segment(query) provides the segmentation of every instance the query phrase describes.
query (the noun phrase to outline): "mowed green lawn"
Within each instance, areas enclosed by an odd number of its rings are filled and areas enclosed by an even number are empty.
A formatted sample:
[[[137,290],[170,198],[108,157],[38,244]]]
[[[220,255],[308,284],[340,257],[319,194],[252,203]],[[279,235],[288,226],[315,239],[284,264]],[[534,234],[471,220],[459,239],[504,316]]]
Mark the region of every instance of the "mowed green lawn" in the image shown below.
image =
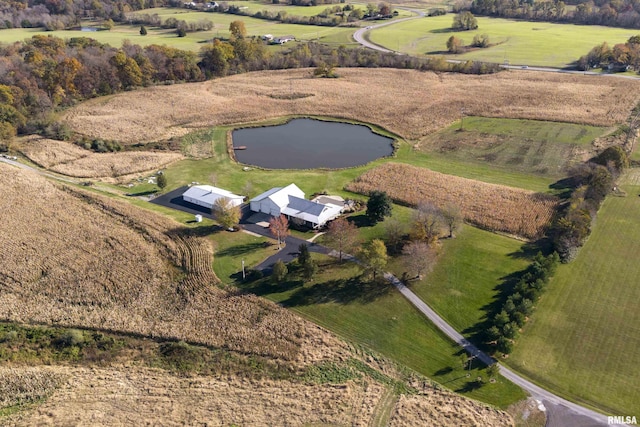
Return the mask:
[[[37,34],[42,35],[50,35],[66,39],[77,37],[87,37],[119,48],[125,40],[137,45],[146,46],[154,44],[165,45],[185,50],[198,51],[206,43],[216,37],[227,38],[229,34],[229,24],[234,21],[239,20],[244,22],[249,36],[258,36],[266,34],[271,34],[275,36],[293,35],[300,40],[318,40],[322,42],[347,44],[352,40],[351,36],[355,30],[354,28],[312,26],[308,25],[284,24],[274,21],[270,21],[228,14],[187,11],[183,9],[162,8],[144,10],[138,13],[158,14],[164,20],[170,17],[189,22],[204,20],[211,21],[214,25],[213,30],[189,33],[184,37],[177,37],[175,30],[147,27],[148,33],[145,37],[139,34],[140,25],[116,25],[109,31],[88,32],[67,30],[53,31],[46,31],[40,28],[18,29],[6,29],[0,30],[0,43],[11,43],[28,39]],[[282,49],[284,46],[273,46],[274,49]]]
[[[421,142],[420,147],[421,151],[444,158],[490,165],[495,168],[559,178],[566,176],[566,169],[576,162],[583,162],[583,153],[596,138],[612,130],[607,128],[556,122],[476,117],[464,117],[462,132],[460,121],[430,136]]]
[[[555,391],[591,405],[611,414],[640,415],[640,308],[640,264],[637,259],[640,250],[640,186],[636,180],[636,185],[621,185],[628,194],[627,198],[608,196],[599,213],[592,234],[575,261],[558,269],[531,320],[516,343],[514,351],[506,362],[515,369],[526,374],[539,383]]]
[[[521,251],[524,242],[465,225],[456,233],[454,238],[442,240],[441,254],[432,272],[425,276],[423,280],[411,283],[411,289],[452,325],[456,329],[468,337],[473,334],[465,331],[479,323],[487,313],[484,307],[492,303],[497,293],[496,289],[508,275],[526,268],[530,261]]]
[[[459,391],[465,395],[503,408],[523,398],[524,392],[501,377],[495,384],[488,383],[479,389],[463,391],[469,382],[480,376],[487,377],[483,370],[476,367],[469,372],[463,369],[461,348],[445,337],[397,291],[389,284],[372,285],[358,279],[360,271],[356,264],[345,262],[341,267],[335,260],[316,254],[312,254],[320,265],[319,271],[312,281],[304,284],[295,277],[288,282],[276,285],[271,284],[268,279],[244,286],[246,289],[277,302],[350,341],[361,344],[405,365],[451,389]]]
[[[557,67],[569,66],[581,56],[587,54],[591,48],[605,41],[612,46],[626,41],[632,36],[639,34],[640,30],[625,29],[596,26],[587,26],[521,21],[493,18],[477,17],[479,27],[477,30],[456,32],[450,30],[454,15],[448,15],[411,20],[370,31],[370,41],[388,48],[415,55],[426,54],[446,54],[451,58],[467,60],[477,60],[498,63],[502,63],[506,60],[513,65],[531,65]],[[446,48],[446,41],[453,35],[462,39],[465,45],[470,45],[475,34],[487,34],[493,47],[475,50],[459,55],[449,55]]]

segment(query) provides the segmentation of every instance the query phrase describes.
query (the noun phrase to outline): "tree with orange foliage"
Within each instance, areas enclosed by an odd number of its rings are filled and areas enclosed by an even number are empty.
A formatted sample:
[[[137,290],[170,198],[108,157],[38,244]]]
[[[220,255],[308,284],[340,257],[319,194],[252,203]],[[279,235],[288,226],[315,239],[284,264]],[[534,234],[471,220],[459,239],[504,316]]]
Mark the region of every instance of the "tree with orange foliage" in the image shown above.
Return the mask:
[[[271,233],[277,239],[278,243],[278,249],[281,249],[281,243],[284,239],[289,233],[289,223],[287,219],[284,215],[282,215],[273,218],[269,221]]]

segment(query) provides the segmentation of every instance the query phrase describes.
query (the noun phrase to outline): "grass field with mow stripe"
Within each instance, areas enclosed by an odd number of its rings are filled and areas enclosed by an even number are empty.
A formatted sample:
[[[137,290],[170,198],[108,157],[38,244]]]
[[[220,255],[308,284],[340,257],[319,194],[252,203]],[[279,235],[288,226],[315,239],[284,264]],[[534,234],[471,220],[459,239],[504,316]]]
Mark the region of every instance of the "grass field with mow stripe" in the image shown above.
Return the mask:
[[[475,117],[464,117],[462,124],[458,122],[425,138],[419,145],[420,151],[448,159],[489,165],[493,168],[515,171],[558,178],[566,176],[567,168],[577,163],[581,163],[597,154],[591,145],[595,139],[611,131],[611,128],[546,121]]]
[[[306,318],[349,340],[362,344],[407,366],[431,378],[450,389],[461,392],[466,396],[492,403],[503,408],[523,397],[523,391],[500,377],[496,383],[488,383],[479,389],[465,388],[479,376],[487,377],[483,369],[474,366],[469,377],[461,362],[463,357],[460,348],[448,339],[398,292],[388,284],[371,284],[358,278],[360,270],[355,264],[346,262],[342,266],[335,260],[316,254],[312,254],[320,267],[313,280],[304,284],[299,279],[289,277],[285,283],[272,284],[268,278],[244,286],[244,288],[287,307]]]
[[[559,267],[530,322],[526,325],[507,363],[555,392],[571,396],[613,414],[640,415],[640,396],[637,391],[640,380],[640,311],[637,306],[640,299],[640,266],[635,255],[640,252],[640,185],[623,184],[621,188],[628,193],[627,197],[608,197],[602,206],[590,237],[574,262]]]

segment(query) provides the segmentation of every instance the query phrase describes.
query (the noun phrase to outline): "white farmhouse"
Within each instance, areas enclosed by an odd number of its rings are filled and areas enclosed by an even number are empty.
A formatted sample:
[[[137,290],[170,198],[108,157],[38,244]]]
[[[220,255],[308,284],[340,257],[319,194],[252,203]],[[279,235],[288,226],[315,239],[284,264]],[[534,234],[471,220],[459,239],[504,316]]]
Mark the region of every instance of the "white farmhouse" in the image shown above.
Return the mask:
[[[216,200],[220,198],[228,198],[234,206],[239,206],[243,203],[244,197],[216,187],[208,185],[194,185],[182,194],[184,201],[197,205],[202,206],[208,209],[212,209]]]
[[[250,209],[255,212],[261,212],[273,216],[285,215],[289,219],[299,224],[303,224],[310,227],[315,228],[321,227],[327,222],[339,216],[342,212],[343,206],[332,204],[323,204],[304,199],[304,192],[293,183],[285,187],[276,187],[261,194],[250,200]]]

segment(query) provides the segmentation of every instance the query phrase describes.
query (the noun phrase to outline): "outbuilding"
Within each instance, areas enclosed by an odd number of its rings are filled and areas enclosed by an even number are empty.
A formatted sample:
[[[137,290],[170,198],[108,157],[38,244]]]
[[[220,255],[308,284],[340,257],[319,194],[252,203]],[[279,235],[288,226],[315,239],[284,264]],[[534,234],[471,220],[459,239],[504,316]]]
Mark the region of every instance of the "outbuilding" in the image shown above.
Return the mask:
[[[239,206],[244,202],[244,197],[239,195],[234,194],[227,190],[208,185],[194,185],[184,192],[182,196],[184,201],[200,206],[204,207],[210,210],[212,209],[217,199],[224,198],[229,199],[234,206]]]

